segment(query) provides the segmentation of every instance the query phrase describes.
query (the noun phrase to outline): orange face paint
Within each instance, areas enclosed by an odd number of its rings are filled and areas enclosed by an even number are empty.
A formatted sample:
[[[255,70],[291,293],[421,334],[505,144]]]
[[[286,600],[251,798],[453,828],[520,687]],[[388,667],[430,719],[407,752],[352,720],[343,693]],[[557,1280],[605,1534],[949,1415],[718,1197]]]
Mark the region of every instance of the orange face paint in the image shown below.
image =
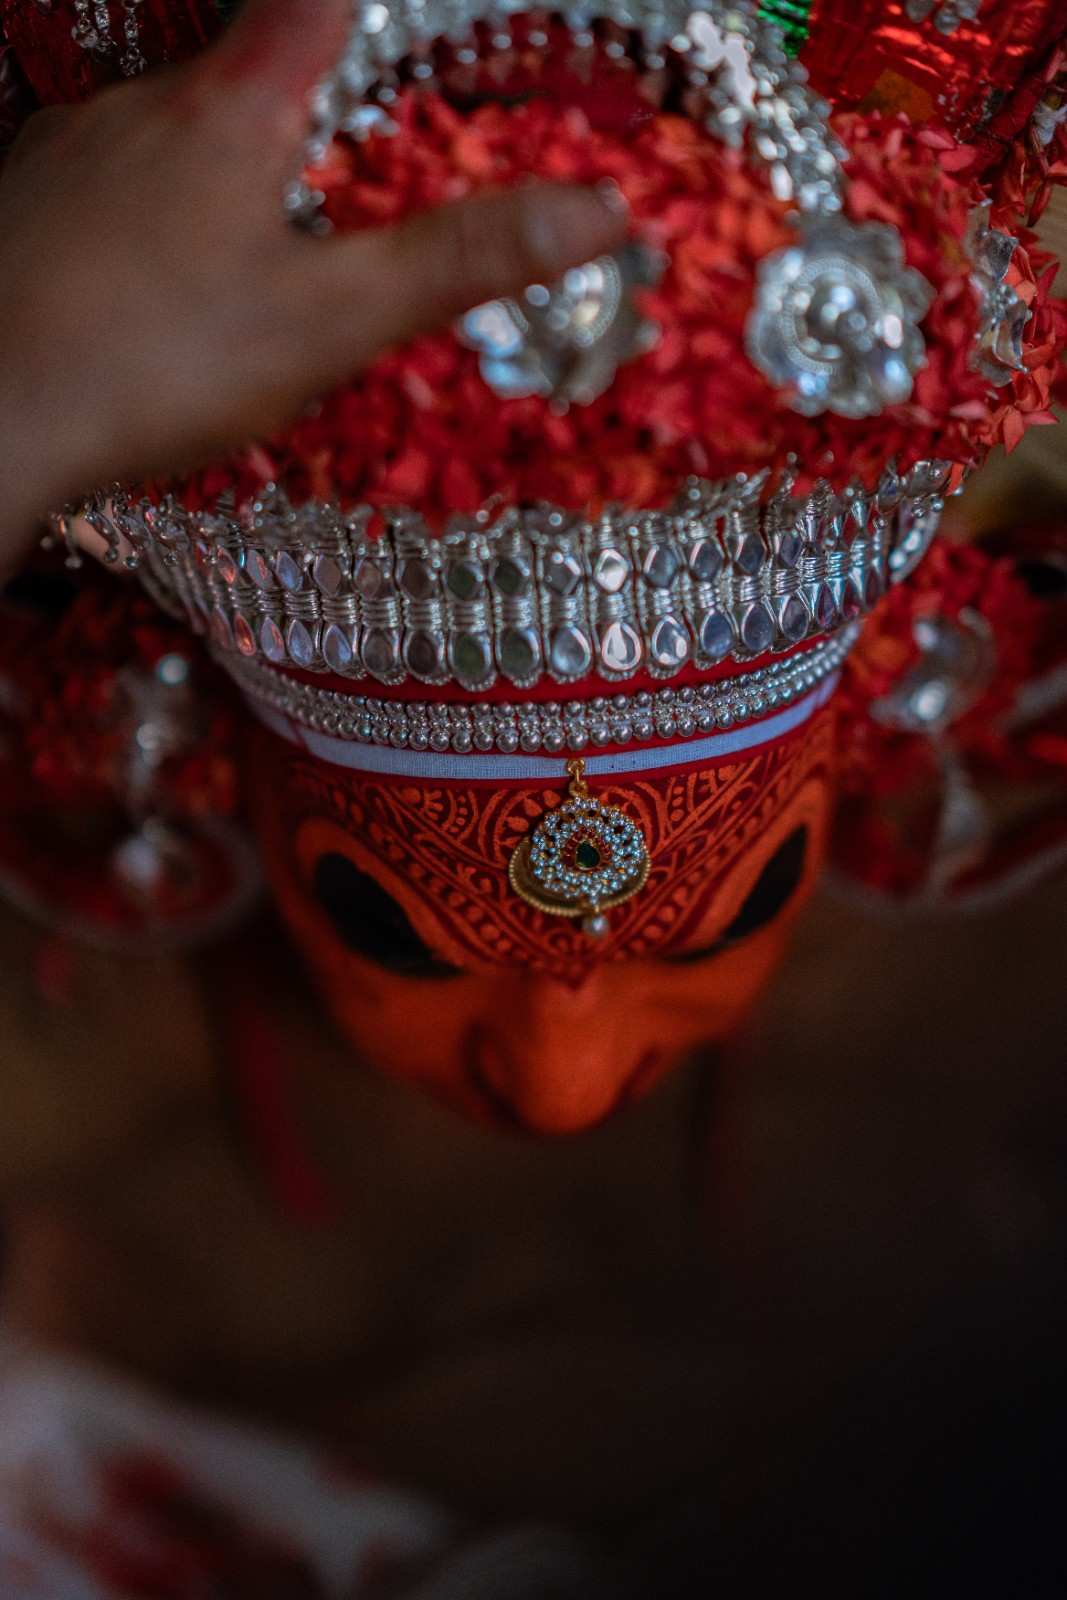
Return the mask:
[[[509,885],[507,867],[515,846],[565,791],[565,784],[504,785],[383,779],[327,766],[260,730],[254,736],[252,793],[267,869],[278,903],[339,1026],[362,1061],[427,1090],[469,1116],[542,1134],[581,1132],[643,1094],[680,1059],[737,1029],[779,961],[793,919],[811,889],[823,857],[832,786],[834,718],[826,709],[797,734],[724,765],[593,784],[597,799],[622,807],[644,830],[652,862],[647,888],[610,914],[609,933],[599,940],[524,903]]]

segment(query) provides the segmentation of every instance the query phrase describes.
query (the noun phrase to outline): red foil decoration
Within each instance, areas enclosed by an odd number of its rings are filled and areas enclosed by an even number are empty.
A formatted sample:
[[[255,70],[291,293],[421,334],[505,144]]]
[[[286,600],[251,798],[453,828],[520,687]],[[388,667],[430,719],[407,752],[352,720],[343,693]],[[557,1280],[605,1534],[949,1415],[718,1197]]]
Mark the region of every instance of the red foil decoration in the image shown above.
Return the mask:
[[[942,34],[931,15],[923,23],[910,21],[903,0],[817,0],[812,11],[809,41],[801,56],[817,88],[839,106],[905,112],[916,121],[944,121],[966,143],[991,125],[1007,101],[1033,76],[1040,74],[1044,59],[1067,32],[1062,0],[985,0],[976,21],[961,21],[953,34]]]
[[[328,215],[342,228],[385,225],[422,208],[483,189],[517,183],[532,172],[552,181],[616,181],[630,201],[636,230],[666,251],[671,263],[664,281],[643,303],[663,334],[653,352],[624,366],[602,399],[559,416],[543,398],[501,401],[481,379],[477,358],[447,330],[387,356],[280,436],[176,487],[185,501],[209,506],[225,488],[245,498],[273,480],[295,497],[411,505],[436,524],[489,503],[555,502],[592,511],[607,501],[649,507],[669,503],[686,474],[714,477],[781,467],[795,454],[805,483],[822,474],[841,487],[855,476],[872,483],[891,456],[903,467],[925,456],[973,465],[997,442],[1013,447],[1029,425],[1051,422],[1049,394],[1067,318],[1050,296],[1050,262],[1012,215],[993,218],[1022,237],[1012,273],[1033,314],[1026,332],[1026,370],[999,391],[969,365],[979,310],[964,245],[973,210],[984,194],[971,175],[951,170],[957,144],[942,126],[915,127],[904,116],[841,116],[835,123],[850,155],[850,215],[899,227],[909,261],[936,287],[937,300],[923,323],[928,356],[910,401],[872,419],[800,418],[747,358],[744,336],[759,261],[793,237],[764,177],[685,118],[658,112],[620,133],[616,116],[601,124],[603,100],[562,110],[549,99],[459,112],[436,95],[407,93],[392,110],[399,132],[358,146],[340,143],[316,178],[326,193]]]

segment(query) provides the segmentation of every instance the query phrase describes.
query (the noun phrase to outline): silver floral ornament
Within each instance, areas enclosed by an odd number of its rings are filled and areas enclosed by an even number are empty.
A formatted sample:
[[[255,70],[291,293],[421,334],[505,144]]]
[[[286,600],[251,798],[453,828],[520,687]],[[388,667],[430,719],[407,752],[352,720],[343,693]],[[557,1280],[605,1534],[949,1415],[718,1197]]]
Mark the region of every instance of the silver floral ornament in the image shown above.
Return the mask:
[[[911,896],[913,903],[941,903],[962,877],[986,857],[993,834],[993,816],[953,737],[953,726],[979,703],[996,672],[996,647],[988,621],[970,607],[955,616],[937,615],[918,619],[912,628],[919,658],[889,694],[871,705],[871,715],[882,725],[906,734],[925,736],[940,775],[940,800],[924,883]]]
[[[881,223],[856,224],[838,216],[803,220],[798,242],[766,258],[759,267],[756,303],[745,334],[750,358],[775,385],[794,388],[793,409],[811,417],[829,411],[848,418],[870,417],[911,397],[914,377],[925,361],[925,345],[919,325],[934,298],[932,288],[920,273],[905,265],[902,242],[896,230]]]
[[[635,300],[635,291],[658,284],[666,268],[666,257],[635,239],[617,252],[568,271],[554,286],[532,285],[519,300],[498,300],[476,307],[461,320],[458,331],[463,342],[481,355],[481,373],[487,384],[502,398],[546,397],[560,405],[589,404],[607,390],[621,365],[655,346],[659,328],[641,314]]]
[[[940,614],[917,619],[912,629],[919,659],[890,693],[872,705],[871,712],[876,722],[905,733],[921,733],[934,737],[942,735],[980,700],[996,672],[996,650],[988,621],[971,608],[964,609],[956,620]]]
[[[996,387],[1006,387],[1016,372],[1026,371],[1023,356],[1023,337],[1032,313],[1006,279],[1019,240],[989,226],[990,202],[985,202],[973,213],[967,243],[972,265],[972,285],[979,301],[980,321],[970,365],[985,376]]]

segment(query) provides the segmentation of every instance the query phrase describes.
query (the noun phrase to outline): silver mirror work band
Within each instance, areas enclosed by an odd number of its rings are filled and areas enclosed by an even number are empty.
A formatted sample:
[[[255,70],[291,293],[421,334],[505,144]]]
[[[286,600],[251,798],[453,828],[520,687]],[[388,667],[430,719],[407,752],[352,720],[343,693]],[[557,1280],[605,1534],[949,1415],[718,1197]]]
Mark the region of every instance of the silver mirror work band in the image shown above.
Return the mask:
[[[132,547],[154,592],[226,656],[260,660],[276,669],[333,674],[397,687],[410,680],[483,693],[500,680],[526,690],[547,679],[563,686],[593,676],[621,684],[642,670],[668,681],[688,666],[709,670],[728,658],[744,662],[829,634],[870,611],[891,584],[910,574],[928,547],[938,526],[949,469],[945,462],[922,462],[902,477],[888,468],[875,492],[832,493],[825,484],[798,498],[787,481],[765,498],[766,477],[689,481],[672,512],[606,513],[593,522],[552,508],[505,512],[493,523],[475,518],[437,538],[410,512],[387,515],[381,537],[371,537],[368,509],[345,514],[321,502],[293,508],[277,491],[260,499],[241,518],[99,497],[87,515],[115,551]]]

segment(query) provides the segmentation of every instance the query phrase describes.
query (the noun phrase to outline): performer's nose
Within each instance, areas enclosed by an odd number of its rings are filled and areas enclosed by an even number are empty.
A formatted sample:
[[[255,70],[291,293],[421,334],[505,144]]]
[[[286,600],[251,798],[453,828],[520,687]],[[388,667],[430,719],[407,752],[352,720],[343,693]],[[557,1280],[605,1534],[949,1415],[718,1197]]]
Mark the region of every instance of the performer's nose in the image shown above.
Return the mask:
[[[523,974],[500,986],[498,1007],[481,1029],[475,1047],[475,1070],[486,1090],[526,1126],[539,1133],[577,1133],[600,1122],[615,1109],[645,1057],[642,1041],[634,1038],[608,969],[595,968],[578,987],[546,976]]]

